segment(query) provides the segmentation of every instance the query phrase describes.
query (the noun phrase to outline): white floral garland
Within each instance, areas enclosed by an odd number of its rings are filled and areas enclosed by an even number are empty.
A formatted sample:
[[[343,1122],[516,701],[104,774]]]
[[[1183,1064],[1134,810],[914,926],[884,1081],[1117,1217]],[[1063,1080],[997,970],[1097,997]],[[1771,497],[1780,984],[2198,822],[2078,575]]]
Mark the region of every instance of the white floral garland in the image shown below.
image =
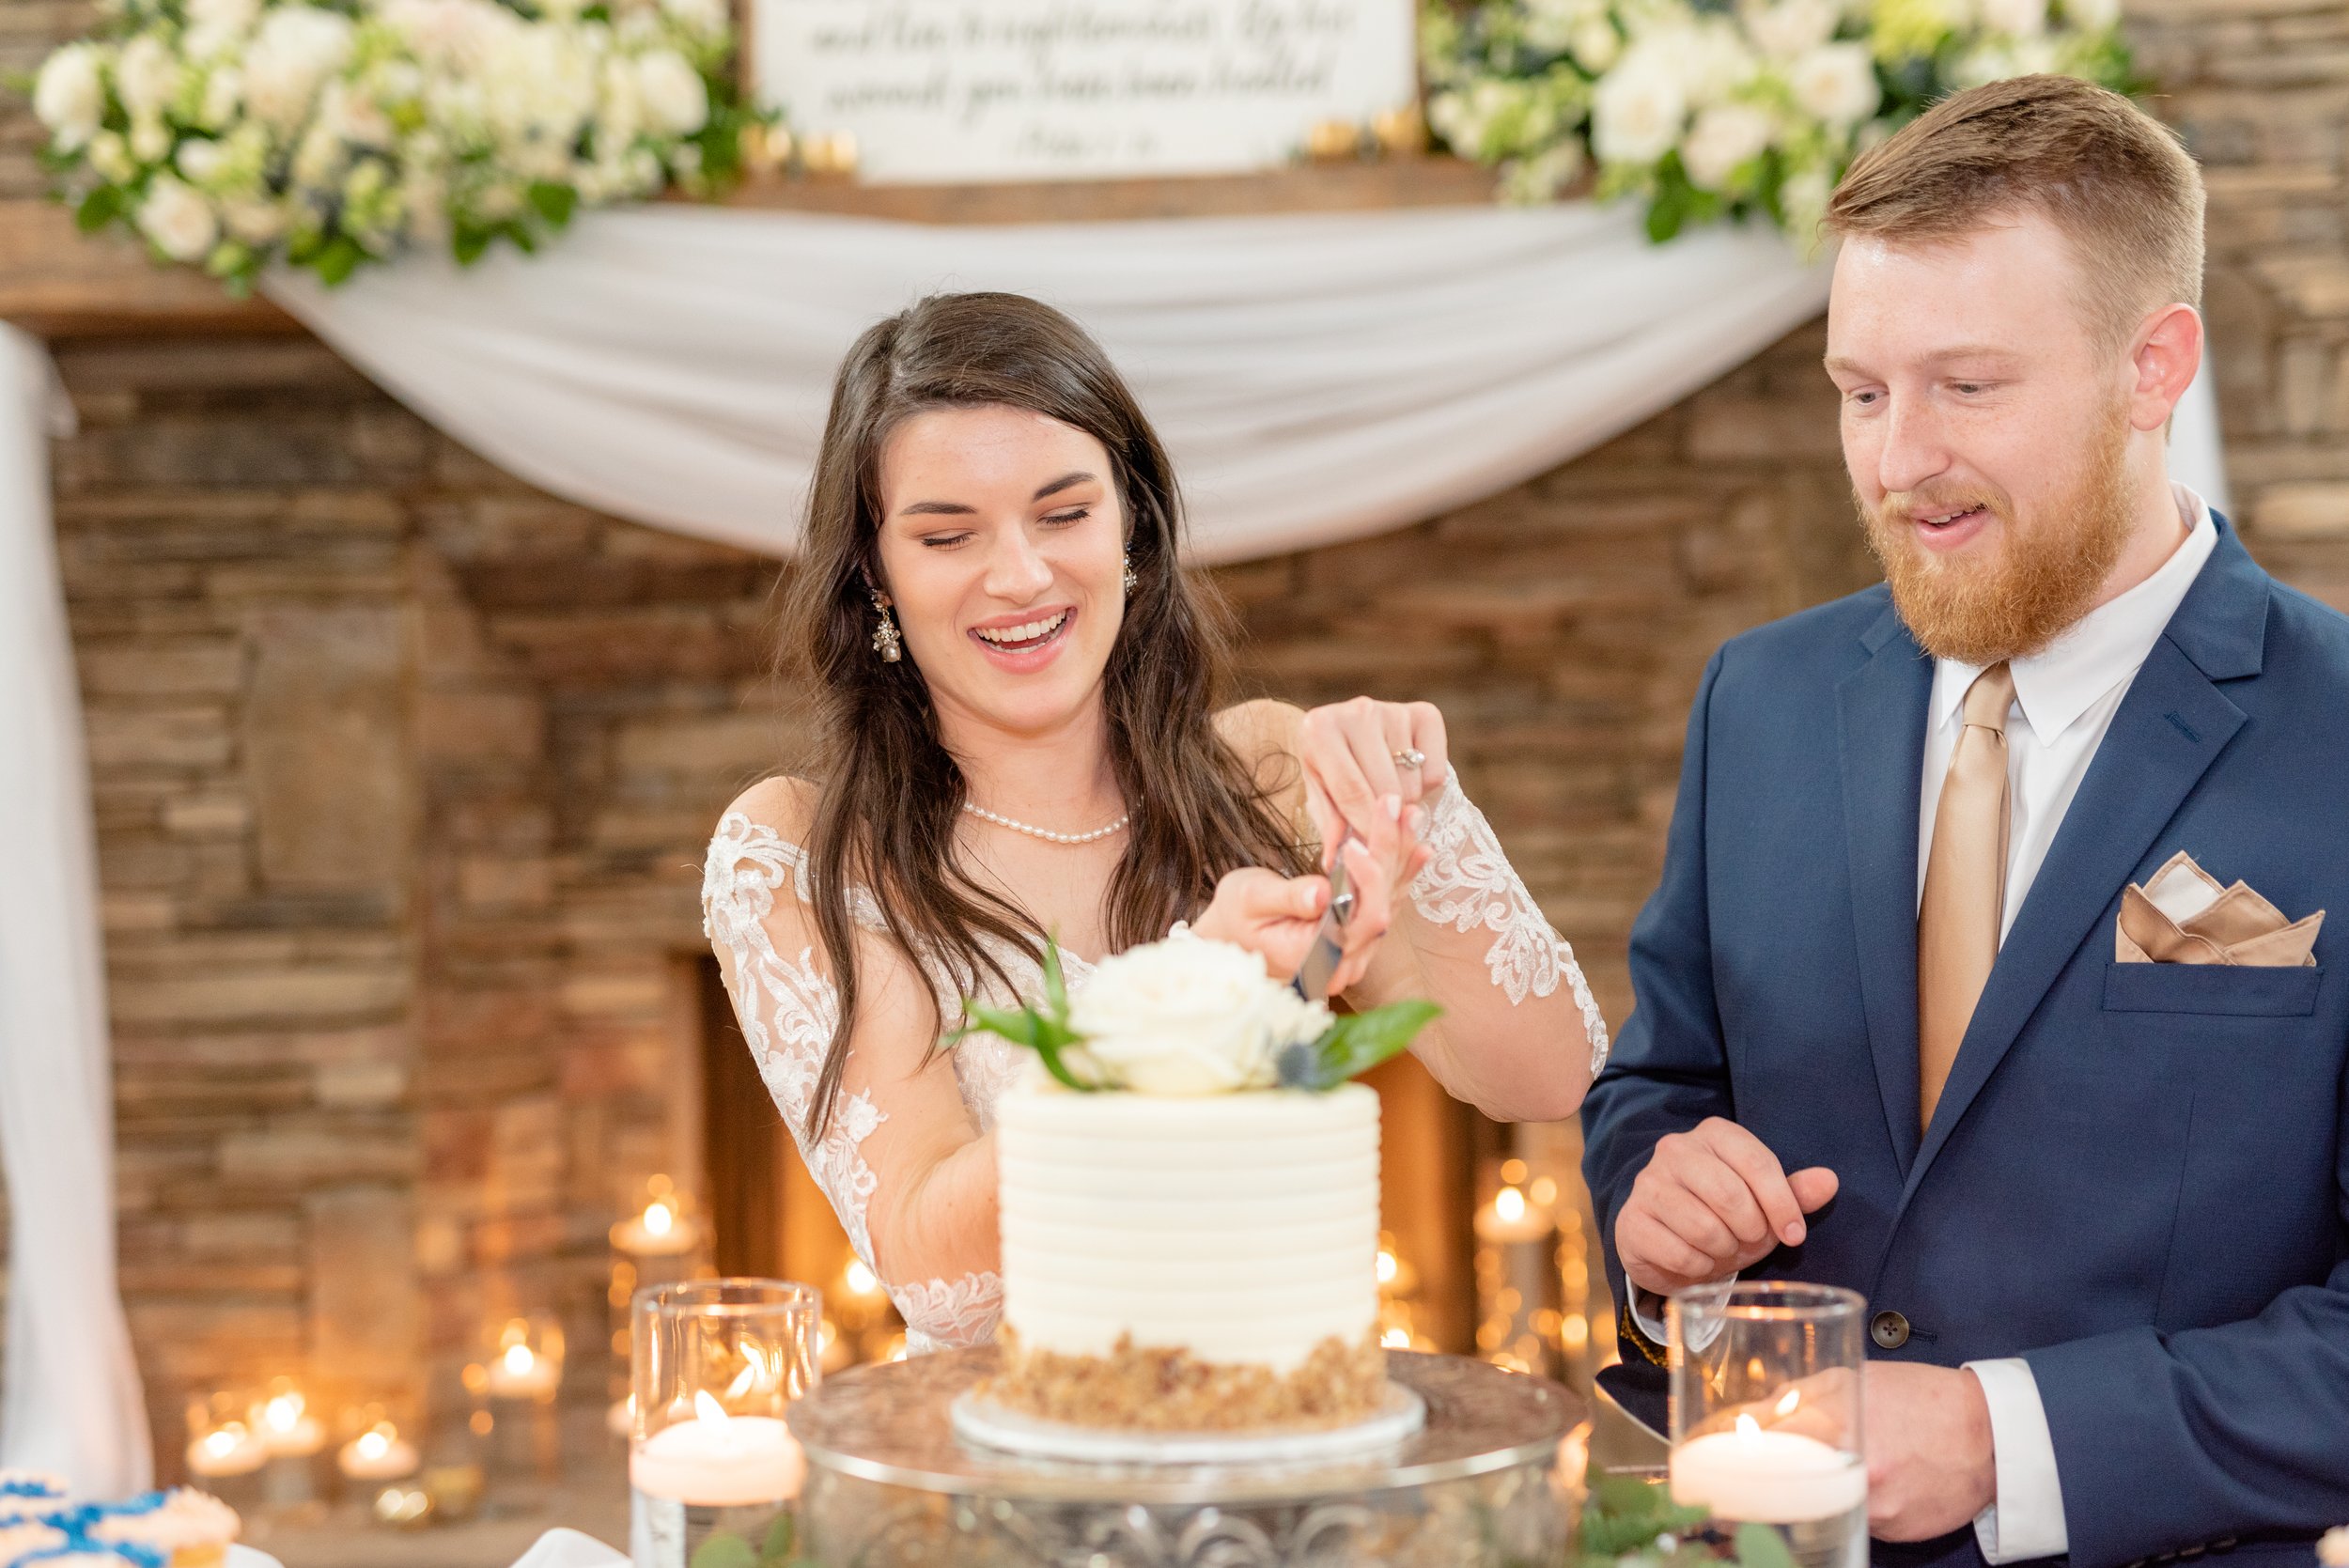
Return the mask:
[[[199,266],[242,289],[272,261],[311,268],[331,284],[412,245],[445,243],[468,262],[501,239],[532,249],[581,207],[651,195],[670,186],[705,192],[738,173],[743,131],[759,119],[741,108],[729,68],[734,38],[723,0],[109,0],[99,33],[54,52],[35,80],[34,109],[51,135],[46,157],[86,230],[127,225],[163,259]]]
[[[1548,200],[1595,169],[1598,194],[1643,198],[1651,237],[1662,241],[1691,223],[1760,212],[1807,242],[1850,159],[1950,91],[2035,70],[2071,74],[2125,90],[2133,85],[2126,51],[2117,33],[2118,0],[1427,0],[1422,21],[1430,129],[1457,155],[1501,168],[1503,195],[1520,201]]]

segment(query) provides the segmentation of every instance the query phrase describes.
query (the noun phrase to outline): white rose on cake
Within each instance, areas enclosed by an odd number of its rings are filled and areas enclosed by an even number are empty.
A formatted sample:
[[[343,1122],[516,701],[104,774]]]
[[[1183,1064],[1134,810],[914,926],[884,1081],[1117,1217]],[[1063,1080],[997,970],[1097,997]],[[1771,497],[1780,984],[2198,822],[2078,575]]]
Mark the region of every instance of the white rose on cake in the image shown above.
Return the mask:
[[[106,99],[97,50],[87,43],[73,43],[57,50],[44,63],[37,79],[33,99],[36,115],[52,134],[53,145],[60,151],[74,151],[90,141],[101,130]]]
[[[1175,1095],[1213,1094],[1271,1086],[1277,1079],[1276,1058],[1286,1046],[1316,1040],[1330,1028],[1330,1011],[1269,977],[1258,956],[1236,945],[1183,935],[1130,950],[1102,961],[1083,988],[1070,999],[1069,1024],[1083,1039],[1083,1050],[1111,1084],[1146,1094]]]

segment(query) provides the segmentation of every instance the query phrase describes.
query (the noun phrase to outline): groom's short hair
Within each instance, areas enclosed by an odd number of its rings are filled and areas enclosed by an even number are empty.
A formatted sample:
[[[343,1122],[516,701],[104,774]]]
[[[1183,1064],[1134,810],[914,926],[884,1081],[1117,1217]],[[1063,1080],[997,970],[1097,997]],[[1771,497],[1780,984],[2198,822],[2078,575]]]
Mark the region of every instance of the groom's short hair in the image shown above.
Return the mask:
[[[2170,131],[2120,94],[2075,78],[2029,74],[1949,96],[1853,163],[1829,200],[1824,225],[1829,234],[1925,243],[1961,238],[2003,214],[2032,209],[2045,213],[2071,241],[2086,275],[2092,327],[2109,342],[2123,342],[2151,309],[2176,302],[2200,306],[2202,280],[2204,193],[2198,167]]]

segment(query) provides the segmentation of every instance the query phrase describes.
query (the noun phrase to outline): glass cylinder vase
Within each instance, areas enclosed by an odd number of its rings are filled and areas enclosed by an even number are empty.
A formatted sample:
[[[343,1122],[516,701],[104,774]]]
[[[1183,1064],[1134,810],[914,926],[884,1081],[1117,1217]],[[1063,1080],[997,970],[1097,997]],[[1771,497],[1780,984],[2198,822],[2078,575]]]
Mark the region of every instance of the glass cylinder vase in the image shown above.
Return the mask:
[[[1674,1503],[1706,1511],[1707,1520],[1693,1532],[1749,1562],[1775,1556],[1757,1536],[1773,1536],[1800,1568],[1865,1568],[1868,1559],[1866,1467],[1862,1441],[1865,1302],[1858,1293],[1836,1288],[1778,1281],[1742,1281],[1679,1292],[1667,1304],[1672,1428],[1671,1487]]]
[[[670,1284],[639,1291],[631,1302],[631,1555],[633,1568],[686,1568],[695,1560],[788,1560],[795,1526],[793,1508],[804,1475],[804,1457],[783,1421],[790,1404],[813,1389],[819,1376],[821,1294],[809,1285],[772,1280],[723,1279]],[[726,1547],[704,1559],[704,1546],[721,1535],[739,1540],[750,1555]]]

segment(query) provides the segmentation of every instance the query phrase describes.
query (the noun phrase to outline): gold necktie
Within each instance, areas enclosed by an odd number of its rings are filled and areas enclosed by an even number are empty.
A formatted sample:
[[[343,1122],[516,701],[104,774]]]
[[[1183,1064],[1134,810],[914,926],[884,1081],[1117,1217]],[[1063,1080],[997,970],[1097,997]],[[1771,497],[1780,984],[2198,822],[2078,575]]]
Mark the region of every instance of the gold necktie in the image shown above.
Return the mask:
[[[2010,813],[2008,758],[2004,730],[2015,690],[2009,666],[2001,661],[1978,676],[1964,699],[1963,722],[1937,807],[1918,924],[1921,1126],[1929,1126],[1970,1019],[1998,954],[2006,873]]]

